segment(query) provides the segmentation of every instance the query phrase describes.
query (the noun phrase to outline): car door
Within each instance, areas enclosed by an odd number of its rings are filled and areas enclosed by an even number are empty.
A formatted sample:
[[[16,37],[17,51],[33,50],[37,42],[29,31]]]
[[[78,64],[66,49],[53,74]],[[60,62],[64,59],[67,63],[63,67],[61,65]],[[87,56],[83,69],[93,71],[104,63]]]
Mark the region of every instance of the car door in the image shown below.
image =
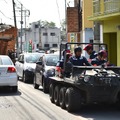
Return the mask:
[[[21,54],[18,58],[18,59],[15,64],[16,69],[17,71],[17,75],[20,76],[20,67],[21,63],[20,62],[22,58],[22,56]]]
[[[43,57],[44,56],[40,57],[38,64],[36,62],[36,69],[35,73],[36,77],[36,83],[40,85],[41,85],[42,77],[42,71],[43,67],[42,69],[43,65]],[[40,61],[42,64],[39,64]]]
[[[24,63],[24,55],[21,55],[19,62],[19,71],[20,77],[23,77]]]

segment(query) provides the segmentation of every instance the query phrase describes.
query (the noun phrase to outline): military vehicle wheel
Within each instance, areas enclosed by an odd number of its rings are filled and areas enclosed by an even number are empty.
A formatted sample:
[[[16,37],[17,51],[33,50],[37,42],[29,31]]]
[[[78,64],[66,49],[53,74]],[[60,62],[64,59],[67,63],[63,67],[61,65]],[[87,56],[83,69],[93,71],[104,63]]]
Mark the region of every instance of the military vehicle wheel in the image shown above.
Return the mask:
[[[56,85],[58,86],[55,86],[54,93],[54,101],[56,105],[59,105],[59,95],[60,89],[60,85]]]
[[[71,87],[67,89],[65,95],[65,106],[68,112],[71,112],[79,110],[79,109],[81,105],[81,101],[80,103],[81,98],[80,100],[80,95],[79,91],[78,91],[74,88]]]
[[[55,85],[54,84],[50,84],[49,91],[50,100],[53,104],[54,102],[54,91]]]
[[[67,88],[66,87],[62,87],[60,90],[59,95],[59,104],[61,108],[65,109],[65,95]]]

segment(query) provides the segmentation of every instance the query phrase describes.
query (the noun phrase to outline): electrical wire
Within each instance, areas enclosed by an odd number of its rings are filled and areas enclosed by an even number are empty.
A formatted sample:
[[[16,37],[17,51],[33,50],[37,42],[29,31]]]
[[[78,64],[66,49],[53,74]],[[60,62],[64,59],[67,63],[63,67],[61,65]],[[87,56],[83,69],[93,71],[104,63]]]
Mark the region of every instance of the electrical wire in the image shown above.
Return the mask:
[[[59,8],[58,1],[56,0],[56,3],[58,12],[60,25],[62,26],[60,15]]]
[[[12,18],[8,17],[0,10],[0,13],[2,13],[2,15],[8,19],[13,20]]]

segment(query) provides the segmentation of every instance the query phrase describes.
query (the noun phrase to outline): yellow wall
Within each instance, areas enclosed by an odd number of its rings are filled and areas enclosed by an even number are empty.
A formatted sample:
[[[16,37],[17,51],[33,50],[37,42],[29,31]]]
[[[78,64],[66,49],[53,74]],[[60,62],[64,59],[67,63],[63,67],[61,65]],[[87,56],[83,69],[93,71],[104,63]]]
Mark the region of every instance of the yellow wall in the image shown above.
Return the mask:
[[[82,24],[83,22],[82,29],[84,30],[86,28],[93,28],[93,21],[89,21],[88,19],[88,15],[89,17],[92,13],[92,0],[83,0],[82,9],[83,10],[82,13]]]
[[[117,33],[117,65],[120,66],[120,29]]]
[[[109,58],[110,59],[112,60],[109,60],[115,63],[115,60],[118,67],[119,65],[120,67],[120,29],[117,28],[118,25],[120,25],[120,18],[118,17],[119,18],[110,19],[112,20],[107,20],[103,22],[103,34],[104,38],[103,38],[105,43],[109,44],[108,45],[108,52],[110,53]],[[116,47],[115,45],[116,43]]]
[[[120,17],[118,18],[104,21],[103,26],[105,27],[103,29],[104,33],[109,32],[117,32],[118,31],[117,26],[120,25]]]

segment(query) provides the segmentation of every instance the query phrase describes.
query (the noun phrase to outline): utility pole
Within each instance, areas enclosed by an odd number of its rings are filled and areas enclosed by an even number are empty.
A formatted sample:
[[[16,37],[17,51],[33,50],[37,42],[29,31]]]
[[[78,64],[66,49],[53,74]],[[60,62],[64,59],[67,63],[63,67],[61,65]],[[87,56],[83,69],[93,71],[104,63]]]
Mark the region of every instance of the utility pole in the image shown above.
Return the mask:
[[[23,5],[21,3],[21,22],[20,20],[21,26],[21,53],[22,51],[22,31],[23,27],[22,29],[23,21]]]
[[[17,29],[16,14],[15,9],[15,4],[14,0],[12,0],[13,8],[14,21],[15,28]],[[16,50],[17,53],[17,57],[18,55],[18,36],[16,36],[16,44],[17,52]]]
[[[25,34],[25,41],[26,47],[25,45],[26,51],[27,53],[28,51],[27,47],[28,49],[27,44],[28,42],[27,41],[26,34],[27,36],[26,31],[26,17],[29,17],[30,15],[30,11],[26,9],[22,11],[26,12],[24,13],[25,21],[25,32],[24,30]]]
[[[65,36],[67,42],[67,11],[66,0],[65,1],[65,25],[66,35]]]
[[[14,0],[12,0],[13,5],[13,9],[14,19],[14,24],[17,29],[16,17],[15,8],[15,4]]]
[[[26,9],[25,12],[25,42],[26,46],[25,44],[26,51],[27,53],[27,46],[26,33]]]

